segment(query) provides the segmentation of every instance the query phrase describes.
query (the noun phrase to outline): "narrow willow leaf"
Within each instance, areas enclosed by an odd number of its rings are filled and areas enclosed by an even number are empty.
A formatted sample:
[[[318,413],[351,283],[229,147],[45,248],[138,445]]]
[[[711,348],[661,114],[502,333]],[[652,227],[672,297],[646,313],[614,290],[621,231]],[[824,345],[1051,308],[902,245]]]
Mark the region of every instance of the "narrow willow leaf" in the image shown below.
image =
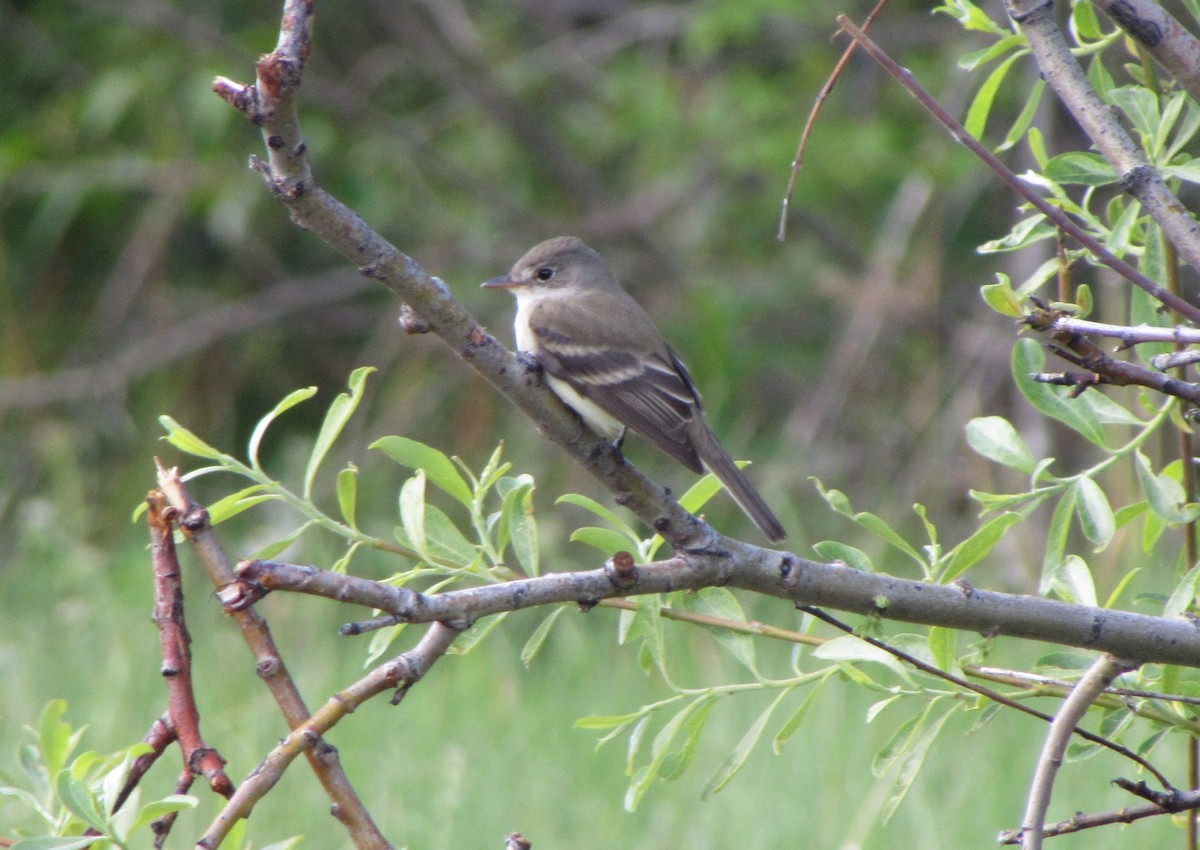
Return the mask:
[[[625,809],[634,813],[659,773],[662,764],[671,750],[671,745],[686,721],[700,706],[704,698],[690,702],[662,726],[650,747],[650,761],[634,774],[634,778],[625,791]]]
[[[886,667],[906,682],[912,684],[912,678],[909,669],[891,654],[853,635],[844,635],[830,640],[814,649],[812,655],[817,658],[849,662],[873,662]]]
[[[561,496],[556,500],[555,504],[571,504],[589,511],[602,519],[627,538],[631,546],[635,548],[640,542],[640,537],[630,525],[608,508],[588,497],[579,494],[569,493]]]
[[[707,587],[695,593],[682,594],[680,604],[684,610],[703,615],[741,623],[747,622],[744,610],[732,592],[726,588],[716,587]],[[756,676],[758,675],[754,640],[750,635],[714,626],[708,629],[709,633],[740,663]]]
[[[370,373],[375,372],[375,367],[359,367],[352,372],[348,382],[349,393],[340,393],[329,406],[310,455],[304,478],[303,496],[306,500],[311,498],[312,486],[316,475],[330,449],[341,433],[346,423],[357,408],[362,398],[365,382]]]
[[[574,723],[574,728],[593,730],[597,731],[615,728],[623,728],[644,716],[642,712],[621,715],[587,716],[577,719]]]
[[[472,505],[473,498],[471,490],[454,464],[444,453],[423,443],[405,437],[389,436],[380,439],[371,444],[370,448],[380,450],[395,462],[415,470],[422,470],[431,482],[468,508]]]
[[[331,573],[340,574],[346,574],[350,563],[361,545],[363,541],[355,541],[349,546],[344,554],[329,568]]]
[[[1008,57],[991,72],[980,87],[969,107],[964,123],[964,127],[971,136],[977,139],[981,138],[997,92],[1013,64],[1022,55],[1018,52]]]
[[[1116,603],[1133,578],[1142,571],[1140,567],[1131,569],[1124,575],[1110,594],[1103,607],[1108,608],[1112,608]]]
[[[972,419],[965,428],[967,442],[978,454],[995,462],[1029,475],[1035,467],[1036,462],[1026,443],[1009,421],[1001,416],[989,416]]]
[[[356,519],[358,469],[354,464],[350,464],[339,472],[336,481],[336,493],[340,511],[347,524],[353,529],[357,530]]]
[[[797,708],[781,726],[772,743],[773,751],[778,755],[800,725],[814,703],[816,697],[827,680],[828,676],[818,679]]]
[[[125,834],[131,834],[147,826],[154,821],[168,814],[195,808],[198,804],[198,799],[189,795],[173,794],[160,800],[149,803],[140,808],[136,818]]]
[[[248,558],[268,560],[276,557],[292,545],[303,533],[316,524],[317,520],[309,520],[282,538],[266,545],[250,555]]]
[[[1168,618],[1173,618],[1181,616],[1192,608],[1195,602],[1198,582],[1200,582],[1200,564],[1188,570],[1176,586],[1164,607],[1163,617]]]
[[[874,568],[869,556],[863,551],[852,546],[835,541],[822,541],[813,545],[813,550],[822,558],[828,561],[835,562],[839,561],[854,569],[873,573]]]
[[[939,583],[946,583],[954,580],[989,554],[1003,537],[1006,531],[1021,520],[1021,515],[1014,512],[1004,512],[988,520],[967,538],[951,550],[946,568],[938,578]]]
[[[728,784],[742,768],[756,745],[772,715],[784,697],[789,693],[791,689],[785,689],[763,711],[747,731],[734,749],[714,774],[701,794],[701,799],[706,799],[717,793]]]
[[[593,547],[610,557],[620,551],[629,551],[631,547],[630,541],[623,535],[611,529],[596,527],[583,527],[572,532],[569,539],[574,542],[580,542]]]
[[[1116,528],[1115,517],[1107,496],[1095,481],[1088,477],[1082,477],[1075,482],[1078,493],[1077,511],[1081,528],[1087,538],[1096,544],[1096,551],[1100,551],[1108,545],[1115,533]]]
[[[921,728],[916,730],[897,760],[899,765],[892,796],[886,802],[882,811],[882,821],[885,825],[903,800],[920,770],[930,748],[943,728],[946,721],[958,708],[956,703],[931,721],[923,723]],[[927,718],[939,700],[935,699],[930,704],[923,717]]]
[[[1043,372],[1045,362],[1044,353],[1038,343],[1031,339],[1025,338],[1018,341],[1013,350],[1012,369],[1014,379],[1020,391],[1033,407],[1040,412],[1065,424],[1099,447],[1107,448],[1104,432],[1091,407],[1077,403],[1080,399],[1070,399],[1065,389],[1034,381],[1030,374]]]
[[[518,561],[527,576],[535,576],[539,575],[539,545],[536,522],[533,507],[533,485],[529,483],[506,494],[502,503],[500,523]]]
[[[1039,593],[1043,595],[1049,592],[1054,577],[1063,562],[1071,522],[1076,506],[1078,490],[1070,488],[1063,492],[1052,516],[1046,539],[1041,576],[1039,582]]]
[[[399,513],[406,536],[416,551],[424,558],[429,559],[425,530],[425,473],[423,469],[418,469],[415,475],[402,485],[399,497]]]
[[[1136,85],[1129,85],[1116,88],[1109,92],[1109,100],[1124,112],[1147,144],[1154,138],[1156,129],[1160,122],[1160,115],[1157,95],[1147,88]]]
[[[217,525],[262,502],[279,499],[279,495],[273,494],[255,495],[266,489],[265,485],[256,484],[221,498],[216,502],[208,506],[210,520],[213,525]]]
[[[995,150],[998,153],[1008,150],[1024,137],[1035,119],[1046,85],[1044,79],[1038,79],[1034,83],[1026,100],[1025,104],[1006,135],[1003,143]]]
[[[169,416],[164,415],[159,417],[159,421],[167,432],[166,441],[187,454],[208,459],[225,459],[226,455],[209,445]]]
[[[477,621],[460,636],[448,650],[448,654],[459,655],[466,655],[472,651],[494,630],[502,624],[510,612],[503,612]]]
[[[22,839],[12,846],[16,850],[78,850],[97,845],[101,840],[95,836],[71,837],[40,836],[31,838]]]
[[[658,775],[662,781],[673,781],[683,775],[694,760],[699,744],[701,733],[711,710],[717,700],[715,696],[706,695],[697,700],[698,704],[683,723],[681,730],[684,741],[668,753],[661,763]]]
[[[529,668],[551,631],[558,618],[567,610],[566,606],[557,606],[542,620],[526,642],[521,651],[520,658],[525,667]]]
[[[934,664],[943,671],[953,671],[957,665],[957,634],[955,630],[943,627],[931,627],[927,637],[928,648]]]
[[[248,443],[247,456],[253,469],[261,472],[262,468],[259,459],[259,451],[262,439],[270,425],[281,415],[293,407],[310,398],[317,393],[317,387],[312,386],[293,391],[276,404],[274,408],[259,420],[252,432]]]

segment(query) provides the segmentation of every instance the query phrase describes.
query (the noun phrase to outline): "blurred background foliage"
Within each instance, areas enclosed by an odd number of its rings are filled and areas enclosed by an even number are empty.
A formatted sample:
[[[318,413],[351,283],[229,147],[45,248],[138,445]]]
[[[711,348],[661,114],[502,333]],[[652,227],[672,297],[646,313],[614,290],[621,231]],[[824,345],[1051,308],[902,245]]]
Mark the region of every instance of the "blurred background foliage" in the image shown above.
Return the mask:
[[[1013,329],[983,307],[976,287],[1045,257],[977,257],[975,246],[1007,230],[1017,203],[865,58],[853,60],[826,105],[797,185],[786,242],[774,239],[781,199],[800,129],[815,95],[841,51],[828,4],[806,0],[711,0],[707,2],[383,0],[321,2],[302,94],[302,125],[321,184],[448,285],[496,336],[511,345],[511,299],[477,289],[538,240],[569,232],[604,254],[692,368],[718,432],[735,455],[755,459],[752,474],[790,529],[795,550],[848,532],[820,503],[808,475],[848,492],[856,506],[907,523],[913,501],[925,503],[950,541],[975,522],[967,486],[988,489],[989,466],[965,449],[961,427],[972,415],[1005,414],[1037,445],[1041,423],[1014,401],[1007,367]],[[72,723],[92,725],[87,746],[110,751],[139,737],[161,708],[144,531],[128,517],[153,480],[152,456],[181,461],[160,439],[157,416],[166,412],[220,448],[240,453],[255,421],[292,388],[317,384],[322,394],[279,422],[262,454],[269,469],[296,478],[325,405],[356,365],[376,365],[364,409],[338,448],[364,468],[359,517],[385,528],[395,517],[396,470],[363,448],[381,434],[407,434],[480,465],[501,438],[518,471],[536,475],[547,569],[590,567],[595,555],[563,541],[585,515],[552,500],[567,489],[603,495],[434,339],[399,333],[396,300],[294,225],[245,164],[262,147],[258,132],[210,92],[214,75],[250,82],[254,60],[276,42],[278,2],[169,3],[146,0],[0,2],[0,186],[0,751],[5,757],[49,697],[67,696]],[[690,778],[631,816],[620,813],[622,755],[569,728],[575,716],[628,710],[655,693],[626,650],[612,647],[610,613],[595,613],[560,629],[540,672],[519,670],[520,627],[462,663],[448,663],[397,711],[375,704],[334,737],[398,845],[476,846],[514,828],[561,844],[586,825],[598,846],[635,834],[641,846],[728,846],[752,827],[765,845],[866,840],[887,783],[869,778],[869,755],[891,732],[860,728],[864,696],[828,699],[809,722],[853,729],[793,743],[790,758],[761,757],[715,801],[693,806],[704,776]],[[211,742],[239,740],[231,775],[240,778],[282,730],[248,672],[248,658],[197,581],[188,579]],[[956,69],[955,58],[977,44],[926,4],[896,0],[876,25],[874,36],[959,115],[977,82]],[[354,677],[364,647],[335,641],[336,624],[357,614],[312,602],[269,599],[268,612],[313,704]],[[950,752],[889,827],[886,846],[963,846],[1013,823],[1014,799],[972,798],[974,820],[928,833],[965,793]],[[301,767],[263,810],[283,830],[330,834],[323,802]],[[776,798],[777,824],[752,805],[780,789],[816,786],[861,801],[857,812]],[[293,520],[263,512],[242,516],[225,531],[231,553],[247,552]],[[692,478],[634,438],[631,459],[680,491]],[[991,586],[1031,590],[1039,567],[1013,552]],[[713,741],[715,765],[758,709],[731,705],[726,744]],[[316,538],[286,554],[291,561],[326,563],[336,550]],[[702,636],[687,636],[698,676],[722,663]],[[754,533],[724,500],[709,513],[732,533]],[[195,494],[216,499],[222,482],[205,478]],[[358,571],[385,576],[390,568],[365,560]],[[776,606],[765,613],[786,626],[795,616]],[[377,765],[378,750],[395,746],[395,763]],[[605,653],[602,690],[590,664]]]

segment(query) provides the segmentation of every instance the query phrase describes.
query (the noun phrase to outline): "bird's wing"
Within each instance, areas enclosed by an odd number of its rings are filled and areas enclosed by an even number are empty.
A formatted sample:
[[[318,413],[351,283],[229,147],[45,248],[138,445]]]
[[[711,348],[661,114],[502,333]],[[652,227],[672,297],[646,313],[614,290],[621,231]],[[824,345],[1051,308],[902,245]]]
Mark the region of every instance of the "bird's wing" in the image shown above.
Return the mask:
[[[548,325],[539,321],[535,310],[529,327],[536,344],[534,354],[548,374],[567,383],[577,392],[629,427],[651,440],[669,455],[697,473],[704,470],[690,437],[690,424],[700,413],[700,400],[687,372],[674,354],[665,344],[650,352],[631,350],[622,346],[623,340],[608,341],[592,338],[578,328]]]

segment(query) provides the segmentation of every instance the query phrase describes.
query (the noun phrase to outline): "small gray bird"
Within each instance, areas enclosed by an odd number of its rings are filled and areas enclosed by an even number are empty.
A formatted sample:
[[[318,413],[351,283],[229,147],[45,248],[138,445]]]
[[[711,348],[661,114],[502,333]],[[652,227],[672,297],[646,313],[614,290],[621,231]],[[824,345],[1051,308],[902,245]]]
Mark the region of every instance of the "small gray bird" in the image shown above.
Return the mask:
[[[517,349],[532,354],[543,369],[549,387],[596,432],[617,442],[627,426],[653,441],[661,449],[694,472],[710,469],[769,540],[776,543],[786,537],[780,522],[721,445],[704,419],[701,398],[682,362],[664,340],[649,316],[623,288],[601,256],[575,237],[557,237],[534,246],[513,267],[508,275],[486,281],[483,287],[511,289],[517,300],[515,331]]]

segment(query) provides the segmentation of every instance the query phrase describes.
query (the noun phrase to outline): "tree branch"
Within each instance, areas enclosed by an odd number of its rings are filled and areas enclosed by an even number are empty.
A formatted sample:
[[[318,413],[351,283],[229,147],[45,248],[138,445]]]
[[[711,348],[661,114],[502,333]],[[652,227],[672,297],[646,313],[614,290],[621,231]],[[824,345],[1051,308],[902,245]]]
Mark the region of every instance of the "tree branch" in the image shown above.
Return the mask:
[[[1054,781],[1063,760],[1067,746],[1076,728],[1092,703],[1118,676],[1137,667],[1105,654],[1097,659],[1079,681],[1064,701],[1049,730],[1035,772],[1022,825],[1022,850],[1040,850],[1043,842],[1042,827],[1049,804]]]
[[[1144,157],[1138,147],[1121,126],[1112,111],[1092,88],[1071,52],[1054,18],[1054,3],[1043,0],[1008,0],[1009,15],[1027,39],[1041,74],[1073,116],[1090,140],[1116,171],[1123,189],[1141,203],[1143,208],[1161,227],[1165,237],[1191,266],[1200,270],[1200,226]],[[1184,315],[1195,320],[1194,310]]]
[[[336,749],[317,737],[304,749],[313,770],[333,803],[333,813],[346,827],[356,847],[371,850],[391,850],[391,845],[380,832],[348,780],[339,762]],[[263,617],[256,610],[244,610],[231,613],[256,661],[255,668],[279,707],[289,728],[295,731],[311,719],[302,697],[282,658]],[[176,469],[168,470],[158,464],[158,485],[178,515],[178,526],[183,535],[192,545],[215,587],[219,590],[235,579],[228,560],[213,534],[207,511],[192,501]]]
[[[1092,0],[1094,4],[1150,53],[1194,99],[1200,100],[1200,41],[1186,29],[1162,6],[1150,0]]]
[[[988,636],[1014,636],[1106,652],[1143,663],[1162,662],[1200,668],[1200,631],[1191,620],[1162,618],[1072,604],[1036,597],[977,590],[964,584],[936,585],[855,570],[842,565],[817,563],[726,540],[738,548],[717,552],[678,552],[674,558],[622,569],[614,558],[599,570],[548,573],[543,576],[428,595],[318,568],[256,560],[239,563],[236,583],[225,588],[219,598],[235,610],[254,603],[270,590],[291,590],[387,611],[396,622],[473,621],[493,614],[543,605],[574,602],[589,607],[607,598],[719,586],[735,587],[795,602],[901,621],[980,632]]]

